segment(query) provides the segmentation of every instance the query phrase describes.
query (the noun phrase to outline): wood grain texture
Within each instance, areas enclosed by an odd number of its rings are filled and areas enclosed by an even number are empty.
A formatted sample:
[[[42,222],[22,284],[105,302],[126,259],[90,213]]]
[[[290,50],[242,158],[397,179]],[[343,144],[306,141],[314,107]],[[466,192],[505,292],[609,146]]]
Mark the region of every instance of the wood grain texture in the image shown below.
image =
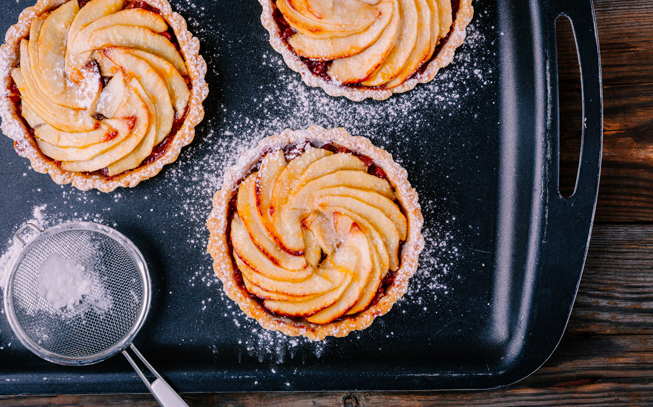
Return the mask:
[[[603,168],[595,226],[583,278],[567,331],[560,345],[549,361],[532,376],[508,388],[483,392],[357,392],[218,394],[183,395],[191,406],[430,406],[438,405],[497,406],[648,406],[653,405],[653,227],[646,224],[653,221],[653,34],[653,3],[649,0],[595,0],[601,50],[604,85],[605,122]],[[559,44],[561,95],[561,176],[568,193],[573,186],[576,168],[575,159],[580,148],[580,92],[575,48],[568,29]],[[157,406],[150,394],[111,395],[32,397],[0,397],[0,405],[13,406]]]

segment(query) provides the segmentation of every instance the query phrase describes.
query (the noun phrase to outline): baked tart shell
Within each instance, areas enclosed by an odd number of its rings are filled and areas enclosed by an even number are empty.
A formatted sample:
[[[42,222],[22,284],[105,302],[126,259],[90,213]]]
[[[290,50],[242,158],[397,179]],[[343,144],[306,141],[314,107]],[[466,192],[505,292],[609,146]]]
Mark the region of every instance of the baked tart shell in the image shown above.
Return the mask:
[[[204,116],[203,102],[208,94],[208,86],[205,80],[207,66],[204,60],[199,54],[200,47],[199,40],[188,31],[186,22],[182,16],[172,11],[170,4],[165,0],[146,0],[147,4],[155,8],[174,32],[182,55],[188,69],[191,84],[190,95],[186,116],[184,121],[161,156],[151,162],[141,165],[134,169],[109,177],[96,172],[90,173],[65,171],[53,160],[42,153],[21,115],[16,104],[10,97],[13,84],[10,70],[19,63],[20,53],[20,42],[29,36],[31,22],[39,16],[66,3],[64,0],[39,0],[34,6],[27,8],[20,14],[19,21],[7,31],[5,42],[0,48],[0,88],[2,92],[0,99],[0,115],[2,119],[2,132],[13,140],[15,149],[19,156],[29,159],[34,170],[40,173],[47,174],[58,184],[70,184],[81,190],[97,189],[103,192],[110,192],[119,187],[134,187],[142,181],[157,175],[165,165],[174,162],[178,157],[183,147],[191,143],[195,135],[195,126],[201,122]]]
[[[464,42],[466,35],[466,28],[473,18],[472,0],[460,0],[454,23],[448,36],[437,54],[427,63],[426,68],[422,67],[412,76],[400,85],[391,89],[380,87],[376,88],[359,85],[343,85],[325,79],[313,73],[282,37],[279,26],[274,17],[276,7],[275,0],[259,0],[263,8],[261,18],[262,24],[269,33],[270,37],[269,41],[274,50],[280,53],[289,68],[300,74],[306,85],[313,87],[320,87],[329,95],[335,97],[342,96],[356,102],[371,98],[377,100],[386,100],[395,93],[403,93],[411,90],[419,83],[427,83],[433,80],[440,69],[452,63],[456,49]]]
[[[266,329],[278,331],[290,336],[304,336],[312,340],[321,340],[328,336],[343,337],[353,331],[362,330],[370,326],[376,317],[386,314],[398,299],[406,293],[410,277],[414,274],[418,266],[418,257],[424,246],[424,241],[421,232],[423,221],[417,194],[408,181],[406,171],[394,161],[389,153],[382,149],[374,146],[367,138],[351,136],[344,128],[326,130],[316,125],[305,130],[294,131],[286,130],[280,134],[262,139],[257,147],[248,151],[241,156],[238,162],[225,173],[223,187],[213,196],[213,208],[207,221],[210,237],[207,250],[212,255],[215,275],[222,281],[224,290],[228,297],[235,301],[246,315],[256,320]],[[233,211],[231,203],[238,190],[240,182],[246,178],[267,153],[292,145],[298,145],[307,141],[321,145],[331,144],[344,148],[354,153],[368,157],[385,172],[387,179],[392,187],[407,219],[408,231],[401,251],[399,267],[392,283],[378,301],[359,313],[337,319],[326,324],[317,324],[311,323],[302,318],[290,318],[276,315],[267,310],[261,303],[252,297],[243,284],[237,277],[240,273],[234,261],[229,235],[230,218]]]

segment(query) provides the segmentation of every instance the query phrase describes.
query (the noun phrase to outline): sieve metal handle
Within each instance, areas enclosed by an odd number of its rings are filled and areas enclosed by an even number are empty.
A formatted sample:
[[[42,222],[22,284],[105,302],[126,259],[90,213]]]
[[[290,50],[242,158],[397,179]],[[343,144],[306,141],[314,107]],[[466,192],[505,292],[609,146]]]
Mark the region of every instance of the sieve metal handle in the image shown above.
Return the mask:
[[[148,388],[160,405],[164,407],[189,407],[183,400],[146,360],[136,348],[132,343],[129,347],[134,353],[150,371],[157,378],[151,384],[129,354],[126,349],[122,351],[122,353]]]
[[[21,237],[22,233],[26,231],[28,229],[32,229],[36,231],[40,234],[44,232],[44,231],[37,226],[32,223],[27,223],[18,230],[14,235],[14,239],[18,241],[24,246],[28,245],[27,244]]]

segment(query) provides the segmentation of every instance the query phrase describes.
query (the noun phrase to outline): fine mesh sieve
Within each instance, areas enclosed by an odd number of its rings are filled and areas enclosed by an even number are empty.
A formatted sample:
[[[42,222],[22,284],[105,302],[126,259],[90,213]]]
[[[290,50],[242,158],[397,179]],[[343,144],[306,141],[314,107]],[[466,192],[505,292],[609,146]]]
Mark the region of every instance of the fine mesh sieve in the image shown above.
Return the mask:
[[[186,406],[184,402],[149,364],[131,342],[142,326],[148,313],[151,300],[151,281],[146,263],[141,253],[131,241],[115,230],[102,225],[85,222],[76,222],[53,227],[44,232],[32,224],[25,225],[16,232],[15,237],[24,247],[9,274],[6,284],[4,300],[5,312],[13,331],[25,346],[41,358],[57,364],[79,366],[100,362],[121,351],[159,402],[167,406]],[[81,303],[71,307],[56,309],[38,293],[39,277],[41,266],[52,254],[57,254],[84,267],[92,284],[89,293],[83,296]],[[127,351],[128,346],[157,378],[151,385]],[[27,245],[22,237],[30,228],[39,234]]]

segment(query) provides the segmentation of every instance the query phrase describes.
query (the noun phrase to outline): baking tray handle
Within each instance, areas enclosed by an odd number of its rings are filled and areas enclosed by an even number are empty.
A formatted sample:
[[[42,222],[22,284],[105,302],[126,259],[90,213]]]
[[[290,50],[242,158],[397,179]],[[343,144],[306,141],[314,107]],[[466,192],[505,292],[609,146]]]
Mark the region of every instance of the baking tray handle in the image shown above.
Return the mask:
[[[550,296],[546,312],[560,316],[565,323],[558,326],[560,330],[549,334],[562,336],[574,302],[584,265],[590,238],[598,194],[602,153],[603,119],[601,66],[598,39],[592,0],[549,0],[547,14],[549,27],[547,40],[548,52],[554,62],[552,68],[552,79],[553,87],[551,105],[557,108],[557,55],[555,25],[557,18],[563,15],[570,18],[575,38],[580,67],[582,92],[582,143],[575,189],[572,196],[565,198],[559,193],[559,154],[555,154],[553,159],[548,160],[549,171],[546,218],[543,244],[541,248],[540,283],[549,289]],[[554,122],[548,131],[553,146],[559,146],[558,112],[556,108]]]
[[[559,194],[555,194],[558,201],[569,209],[568,216],[574,216],[573,206],[581,202],[595,204],[598,191],[602,151],[603,120],[602,87],[602,81],[598,34],[594,14],[592,0],[575,1],[563,0],[551,0],[551,23],[554,28],[556,19],[561,16],[567,16],[571,21],[578,55],[581,74],[582,98],[582,144],[579,165],[574,194],[569,199],[562,199]],[[552,35],[549,52],[556,54],[555,30]],[[592,208],[591,212],[593,220],[594,211]]]
[[[553,89],[550,103],[555,109],[553,122],[549,129],[549,138],[555,151],[559,145],[557,74],[557,55],[555,27],[557,18],[564,15],[570,19],[576,43],[581,75],[582,99],[582,141],[575,190],[571,197],[565,198],[559,193],[559,153],[555,154],[553,159],[548,160],[549,169],[547,204],[548,209],[545,232],[542,259],[561,259],[545,266],[549,271],[566,270],[567,278],[576,279],[576,289],[579,282],[585,259],[580,253],[586,254],[595,211],[599,185],[602,149],[603,123],[602,85],[599,46],[592,0],[549,0],[547,11],[548,36],[546,45],[553,64],[551,81]],[[587,240],[569,238],[580,235],[587,235]],[[564,262],[573,258],[581,262],[570,264]],[[556,279],[566,278],[557,274]]]

